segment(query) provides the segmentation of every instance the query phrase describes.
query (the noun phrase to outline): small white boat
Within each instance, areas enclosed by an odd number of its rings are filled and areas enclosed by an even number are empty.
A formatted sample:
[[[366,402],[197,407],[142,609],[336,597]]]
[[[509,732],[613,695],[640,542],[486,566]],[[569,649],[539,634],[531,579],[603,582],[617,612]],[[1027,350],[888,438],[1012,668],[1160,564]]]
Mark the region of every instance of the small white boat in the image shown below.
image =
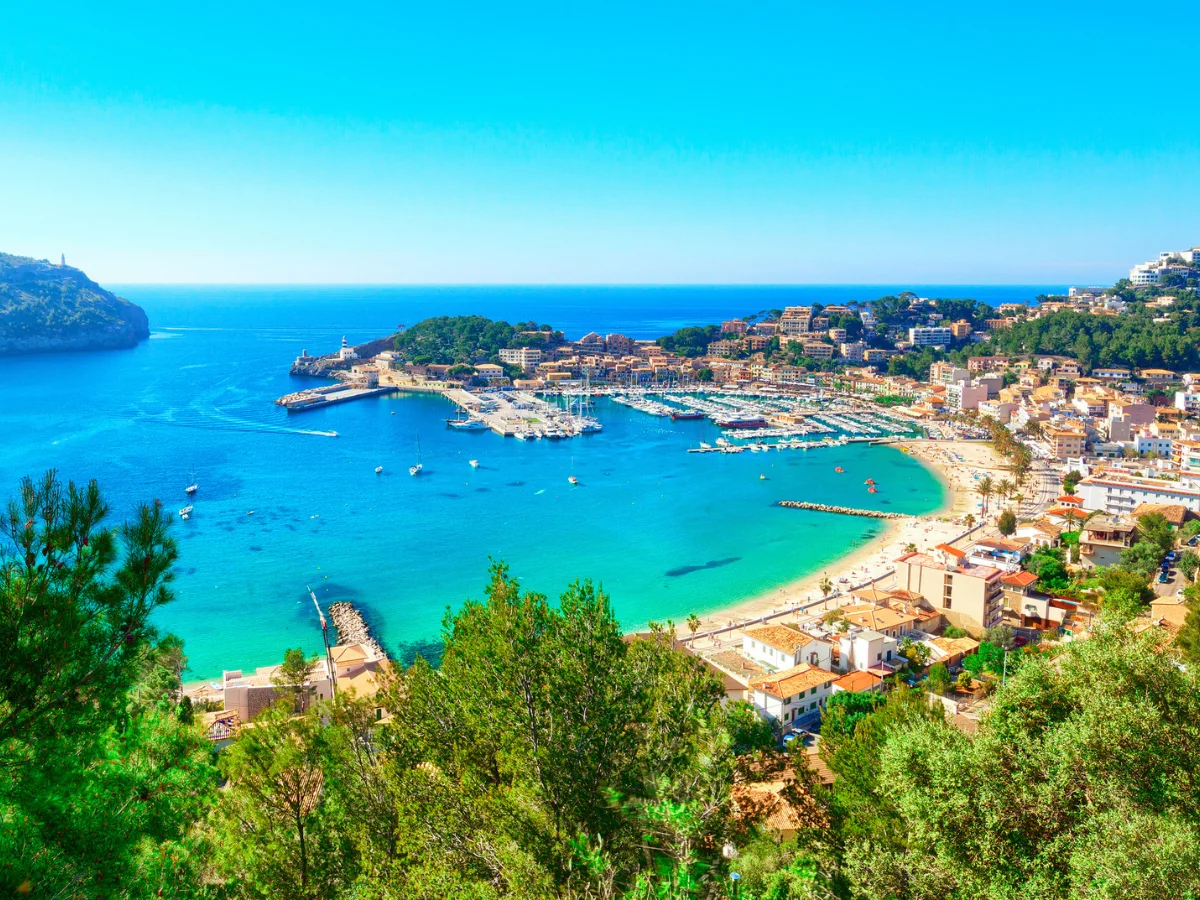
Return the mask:
[[[198,490],[198,484],[193,483],[185,488],[185,493],[189,496],[194,495]]]
[[[179,510],[179,515],[181,519],[185,520],[189,519],[194,507],[191,505],[187,505]]]
[[[375,473],[378,474],[382,474],[383,470],[383,466],[377,466],[375,469]]]
[[[422,470],[421,454],[419,436],[418,434],[417,439],[417,453],[418,459],[417,463],[409,468],[410,476],[417,476]]]
[[[578,478],[572,474],[568,479],[568,480],[571,485],[578,485]]]
[[[479,461],[475,459],[469,460],[469,465],[473,468],[479,468]]]

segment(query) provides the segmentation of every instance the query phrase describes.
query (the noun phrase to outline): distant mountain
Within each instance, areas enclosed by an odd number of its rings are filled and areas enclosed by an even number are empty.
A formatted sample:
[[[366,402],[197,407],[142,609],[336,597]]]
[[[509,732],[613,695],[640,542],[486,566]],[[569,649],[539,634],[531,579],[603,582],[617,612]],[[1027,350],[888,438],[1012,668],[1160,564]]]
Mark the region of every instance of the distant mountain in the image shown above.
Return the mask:
[[[148,318],[142,309],[102,288],[78,269],[0,252],[0,355],[104,349],[130,348],[149,336]]]

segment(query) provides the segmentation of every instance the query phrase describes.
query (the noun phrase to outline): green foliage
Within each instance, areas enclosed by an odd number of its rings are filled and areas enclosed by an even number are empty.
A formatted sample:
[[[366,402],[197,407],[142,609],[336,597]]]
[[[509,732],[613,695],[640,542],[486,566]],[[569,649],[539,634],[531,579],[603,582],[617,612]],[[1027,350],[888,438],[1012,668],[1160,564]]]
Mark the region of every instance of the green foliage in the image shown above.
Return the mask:
[[[198,894],[199,844],[191,829],[216,789],[205,739],[173,707],[183,663],[178,640],[159,640],[149,622],[151,612],[172,598],[169,587],[177,547],[169,534],[170,517],[157,505],[139,507],[134,520],[114,528],[107,524],[108,508],[94,482],[84,487],[60,483],[51,472],[38,484],[26,479],[0,523],[0,893],[15,897],[22,885],[34,896],[68,896],[76,898],[138,897]]]
[[[1140,604],[1147,604],[1153,600],[1154,594],[1148,575],[1118,566],[1113,566],[1098,570],[1097,585],[1106,593],[1112,593],[1122,591],[1136,598]]]
[[[1000,675],[1006,671],[1005,653],[1004,648],[985,639],[976,652],[965,657],[961,667],[977,679],[981,678],[985,673]],[[1010,674],[1018,662],[1018,654],[1008,654],[1007,670]]]
[[[670,634],[659,630],[650,639],[624,643],[606,596],[587,583],[572,585],[553,607],[543,595],[522,591],[503,566],[496,565],[485,603],[469,602],[446,620],[442,668],[435,672],[420,660],[400,678],[386,700],[394,719],[381,733],[389,763],[384,777],[389,804],[405,827],[369,841],[370,855],[379,861],[378,874],[401,896],[417,895],[428,873],[439,872],[443,892],[470,896],[500,893],[534,897],[567,892],[598,881],[635,892],[649,877],[676,883],[704,882],[721,861],[712,854],[723,842],[734,759],[722,709],[720,686],[697,661],[672,649]]]
[[[498,354],[499,349],[529,346],[541,348],[558,346],[565,341],[561,332],[544,331],[534,321],[512,325],[504,321],[494,321],[481,316],[441,316],[422,320],[396,335],[394,339],[395,350],[406,359],[419,364],[468,365],[484,362],[499,363]]]
[[[1121,552],[1120,559],[1120,567],[1128,571],[1148,578],[1156,572],[1162,559],[1164,552],[1156,541],[1140,539],[1127,549]]]
[[[682,328],[671,334],[658,338],[657,344],[668,352],[690,358],[695,358],[705,355],[708,344],[720,338],[720,326],[714,325],[694,326]]]
[[[773,728],[757,711],[752,704],[745,701],[732,701],[726,707],[726,728],[731,738],[733,753],[740,754],[756,751],[764,751],[774,749],[775,739]]]
[[[998,518],[997,524],[997,528],[1002,535],[1009,536],[1013,534],[1017,527],[1017,517],[1011,509],[1005,509]]]
[[[1137,532],[1140,540],[1152,543],[1160,550],[1160,558],[1173,548],[1175,541],[1175,536],[1173,528],[1164,516],[1158,513],[1150,513],[1140,517],[1137,521]]]
[[[952,625],[947,625],[943,631],[943,636],[952,639],[957,638],[968,637],[969,633],[967,630],[951,624]]]
[[[874,691],[866,692],[839,691],[826,700],[826,706],[822,713],[822,733],[827,736],[831,734],[844,735],[852,734],[857,724],[884,702],[883,695]]]
[[[714,377],[713,369],[707,367],[703,367],[697,373],[697,377],[700,382],[712,382]]]
[[[1014,631],[1010,626],[1001,624],[987,628],[984,633],[984,640],[1002,648],[1011,648],[1015,637]]]
[[[144,310],[102,288],[77,269],[52,265],[47,262],[0,253],[0,353],[70,348],[77,349],[129,347],[150,335]]]
[[[949,690],[952,684],[952,680],[944,663],[938,662],[930,668],[926,684],[929,690],[936,694],[943,694]]]
[[[1198,570],[1200,570],[1200,556],[1195,552],[1191,550],[1185,550],[1180,555],[1177,565],[1180,571],[1190,581],[1194,581]]]
[[[1064,554],[1062,548],[1039,547],[1024,563],[1026,570],[1038,576],[1038,586],[1042,591],[1049,592],[1061,591],[1068,587],[1070,580],[1064,561]]]
[[[995,695],[991,710],[971,738],[943,721],[917,721],[884,732],[870,784],[885,791],[890,830],[861,828],[854,819],[836,825],[846,844],[842,872],[856,897],[905,897],[1039,898],[1043,900],[1172,896],[1200,897],[1200,832],[1196,788],[1186,776],[1200,764],[1200,686],[1194,674],[1182,672],[1153,647],[1150,636],[1137,637],[1122,629],[1111,629],[1070,647],[1053,660],[1032,657]]]
[[[1159,367],[1175,370],[1192,370],[1200,363],[1197,345],[1200,340],[1200,322],[1195,311],[1178,304],[1170,322],[1154,322],[1151,313],[1136,311],[1118,316],[1098,316],[1066,310],[1054,312],[1034,320],[1023,320],[1010,327],[990,334],[987,341],[979,345],[974,352],[985,354],[1015,355],[1041,353],[1064,353],[1075,357],[1086,373],[1096,366]]]

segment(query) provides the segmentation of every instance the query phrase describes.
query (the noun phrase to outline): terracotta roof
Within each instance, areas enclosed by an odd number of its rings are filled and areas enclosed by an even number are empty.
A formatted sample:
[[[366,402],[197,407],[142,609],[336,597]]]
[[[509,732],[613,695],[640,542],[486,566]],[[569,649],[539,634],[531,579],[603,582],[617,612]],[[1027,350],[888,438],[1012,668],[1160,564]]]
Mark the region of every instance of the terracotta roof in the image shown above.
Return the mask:
[[[947,655],[966,654],[976,651],[980,645],[978,641],[968,637],[955,638],[939,637],[927,641]]]
[[[1002,575],[1000,581],[1022,587],[1026,587],[1033,584],[1038,580],[1037,576],[1030,572],[1024,571]]]
[[[1171,525],[1180,526],[1188,519],[1189,510],[1183,504],[1165,504],[1141,503],[1132,513],[1133,518],[1139,518],[1145,515],[1157,513],[1163,516]]]
[[[331,653],[335,664],[340,665],[349,665],[366,661],[370,658],[361,645],[357,644],[339,645],[331,648]]]
[[[859,692],[878,689],[882,680],[877,676],[865,671],[854,671],[837,679],[833,683],[833,687],[842,690],[854,692]]]
[[[790,654],[812,642],[814,638],[795,629],[781,625],[764,625],[742,630],[743,634],[774,648]]]
[[[1082,505],[1083,501],[1080,497],[1073,495],[1062,495],[1056,498],[1056,502],[1068,504],[1077,504]]]
[[[943,543],[936,546],[935,549],[943,551],[957,558],[962,558],[966,556],[966,551],[955,548],[947,544]]]
[[[838,676],[809,664],[802,665],[771,675],[761,676],[750,681],[750,687],[779,699],[784,699],[795,696],[812,688],[835,681]]]
[[[913,614],[890,608],[868,604],[843,607],[841,611],[846,620],[852,624],[878,631],[882,628],[890,628],[910,624],[916,621],[917,617]]]

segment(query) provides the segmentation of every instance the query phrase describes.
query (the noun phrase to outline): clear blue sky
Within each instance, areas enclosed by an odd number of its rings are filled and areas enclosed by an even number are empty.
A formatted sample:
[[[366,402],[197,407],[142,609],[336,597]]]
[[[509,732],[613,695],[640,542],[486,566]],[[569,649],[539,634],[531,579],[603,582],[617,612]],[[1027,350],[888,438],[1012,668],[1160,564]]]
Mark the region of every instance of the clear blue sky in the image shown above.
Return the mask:
[[[938,283],[1110,281],[1160,250],[1200,244],[1199,18],[1194,4],[738,3],[560,3],[10,4],[0,18],[0,250],[67,259],[109,282]]]

